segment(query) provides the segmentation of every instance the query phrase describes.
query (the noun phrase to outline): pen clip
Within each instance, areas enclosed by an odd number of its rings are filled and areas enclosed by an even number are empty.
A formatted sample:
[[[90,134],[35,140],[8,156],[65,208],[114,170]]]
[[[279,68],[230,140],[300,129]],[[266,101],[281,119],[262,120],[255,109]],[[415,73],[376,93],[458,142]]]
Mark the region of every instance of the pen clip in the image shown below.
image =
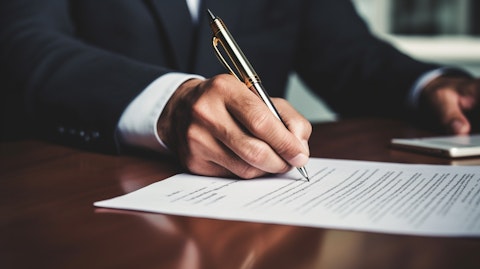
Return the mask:
[[[242,81],[239,77],[236,72],[235,73],[226,60],[223,55],[218,48],[218,43],[220,43],[224,48],[224,46],[221,40],[215,36],[213,36],[212,40],[212,44],[215,51],[216,55],[219,60],[229,72],[239,80]]]

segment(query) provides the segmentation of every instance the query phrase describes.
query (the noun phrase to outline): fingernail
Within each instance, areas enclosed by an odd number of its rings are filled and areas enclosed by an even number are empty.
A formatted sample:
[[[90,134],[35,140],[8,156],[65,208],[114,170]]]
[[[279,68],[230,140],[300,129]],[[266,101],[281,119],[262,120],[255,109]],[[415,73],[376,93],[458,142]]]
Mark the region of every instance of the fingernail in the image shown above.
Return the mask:
[[[458,134],[463,133],[463,128],[464,130],[465,125],[462,121],[458,120],[453,120],[450,126],[452,129],[454,133]]]
[[[299,154],[290,160],[290,164],[296,167],[301,167],[307,164],[308,160],[309,160],[308,156],[302,153]]]

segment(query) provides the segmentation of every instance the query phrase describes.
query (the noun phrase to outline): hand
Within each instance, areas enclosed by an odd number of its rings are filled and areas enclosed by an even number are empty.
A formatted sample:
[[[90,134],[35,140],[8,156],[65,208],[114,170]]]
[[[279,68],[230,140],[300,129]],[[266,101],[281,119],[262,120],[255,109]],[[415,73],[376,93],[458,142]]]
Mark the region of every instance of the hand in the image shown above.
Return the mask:
[[[421,106],[424,105],[431,111],[439,124],[448,132],[452,134],[469,134],[472,130],[472,123],[477,125],[480,118],[478,114],[480,102],[480,79],[471,79],[456,77],[440,77],[435,79],[427,85],[422,93],[421,100]]]
[[[233,76],[224,74],[205,80],[192,79],[182,84],[169,101],[160,118],[158,125],[158,131],[161,138],[177,156],[182,164],[192,173],[213,176],[231,176],[235,175],[242,178],[253,178],[269,173],[281,173],[286,172],[294,166],[299,167],[305,165],[308,160],[309,151],[307,142],[311,133],[311,124],[283,99],[276,98],[272,99],[288,129],[271,113],[261,99]]]

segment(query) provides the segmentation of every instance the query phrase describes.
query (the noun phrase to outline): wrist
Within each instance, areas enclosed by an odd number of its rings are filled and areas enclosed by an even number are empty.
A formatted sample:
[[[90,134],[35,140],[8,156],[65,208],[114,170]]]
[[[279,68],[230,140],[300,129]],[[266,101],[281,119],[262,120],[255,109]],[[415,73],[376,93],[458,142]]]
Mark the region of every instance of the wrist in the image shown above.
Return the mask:
[[[180,125],[189,121],[189,110],[188,105],[192,95],[197,87],[203,80],[197,78],[193,78],[182,83],[176,90],[167,103],[157,123],[157,131],[160,138],[165,144],[175,152],[177,147],[179,137],[177,137],[176,132],[180,127]]]

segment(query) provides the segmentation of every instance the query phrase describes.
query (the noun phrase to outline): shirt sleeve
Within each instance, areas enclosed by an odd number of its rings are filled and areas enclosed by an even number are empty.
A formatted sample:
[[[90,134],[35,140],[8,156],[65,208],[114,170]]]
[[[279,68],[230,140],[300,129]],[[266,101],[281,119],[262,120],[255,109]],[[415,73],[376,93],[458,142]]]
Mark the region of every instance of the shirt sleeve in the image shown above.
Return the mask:
[[[160,116],[168,101],[178,87],[187,80],[195,78],[204,79],[204,77],[196,75],[181,73],[169,73],[158,78],[150,84],[129,104],[122,114],[117,126],[116,133],[117,139],[120,143],[120,148],[127,146],[146,149],[168,154],[168,147],[160,138],[157,132],[157,123]]]

